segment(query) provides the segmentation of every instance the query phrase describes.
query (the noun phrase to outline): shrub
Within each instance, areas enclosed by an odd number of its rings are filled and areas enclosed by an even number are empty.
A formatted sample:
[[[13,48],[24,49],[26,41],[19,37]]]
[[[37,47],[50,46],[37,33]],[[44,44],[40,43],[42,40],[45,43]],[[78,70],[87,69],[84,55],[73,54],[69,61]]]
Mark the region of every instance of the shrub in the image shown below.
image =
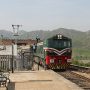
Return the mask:
[[[77,60],[73,60],[72,63],[73,64],[80,66],[90,67],[90,62],[85,64],[86,63],[81,62]]]

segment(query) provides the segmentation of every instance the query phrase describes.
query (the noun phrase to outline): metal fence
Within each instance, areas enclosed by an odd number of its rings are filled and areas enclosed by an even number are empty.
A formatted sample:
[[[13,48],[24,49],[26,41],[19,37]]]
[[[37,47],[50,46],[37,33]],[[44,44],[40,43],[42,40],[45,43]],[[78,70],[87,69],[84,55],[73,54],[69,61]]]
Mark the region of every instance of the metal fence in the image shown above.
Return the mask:
[[[13,56],[13,61],[12,61],[12,55],[0,55],[0,71],[11,71],[12,70],[12,67],[13,67],[14,70],[22,70],[22,69],[27,69],[27,70],[31,69],[33,65],[33,53],[30,51],[25,50],[24,52],[23,50],[21,51],[20,55],[17,56]],[[12,63],[14,63],[12,64]],[[12,66],[13,65],[13,66]]]
[[[5,70],[6,71],[11,69],[11,65],[12,55],[0,55],[0,70]]]
[[[32,53],[29,49],[25,49],[20,52],[22,65],[22,69],[25,69],[30,70],[32,68],[33,64],[33,51]]]

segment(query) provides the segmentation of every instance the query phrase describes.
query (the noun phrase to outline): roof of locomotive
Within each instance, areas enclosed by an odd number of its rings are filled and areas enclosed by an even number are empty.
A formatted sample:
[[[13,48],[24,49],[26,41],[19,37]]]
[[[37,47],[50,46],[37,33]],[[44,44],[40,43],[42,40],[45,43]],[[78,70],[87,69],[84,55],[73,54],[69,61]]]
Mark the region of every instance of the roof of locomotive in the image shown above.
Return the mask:
[[[57,34],[53,36],[46,39],[47,40],[52,39],[54,39],[63,40],[61,39],[66,40],[71,40],[71,39],[61,34]],[[37,46],[43,45],[43,42],[39,42],[38,44],[37,42]]]
[[[59,33],[60,34],[57,34],[49,38],[46,39],[62,39],[67,40],[71,40],[71,39]]]

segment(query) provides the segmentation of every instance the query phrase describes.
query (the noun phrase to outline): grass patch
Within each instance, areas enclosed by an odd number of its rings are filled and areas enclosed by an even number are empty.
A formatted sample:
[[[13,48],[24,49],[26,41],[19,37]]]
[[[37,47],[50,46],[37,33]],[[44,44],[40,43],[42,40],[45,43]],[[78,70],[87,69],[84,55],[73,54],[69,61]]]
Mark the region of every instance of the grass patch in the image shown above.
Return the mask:
[[[90,50],[89,49],[79,48],[73,48],[72,51],[72,58],[75,60],[77,60],[73,62],[78,64],[78,60],[80,65],[81,62],[81,64],[85,64],[84,63],[80,61],[84,61],[86,63],[88,63],[90,60]],[[87,61],[88,61],[88,62],[87,62]]]
[[[80,66],[90,67],[90,62],[86,63],[83,63],[81,60],[81,62],[78,60],[73,60],[72,63],[73,64]]]

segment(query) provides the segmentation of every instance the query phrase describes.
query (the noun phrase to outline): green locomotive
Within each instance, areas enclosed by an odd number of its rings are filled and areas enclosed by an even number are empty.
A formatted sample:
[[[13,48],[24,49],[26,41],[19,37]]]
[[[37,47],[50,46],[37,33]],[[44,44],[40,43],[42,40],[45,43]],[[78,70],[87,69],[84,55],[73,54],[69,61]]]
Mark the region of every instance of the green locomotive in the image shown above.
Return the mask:
[[[35,55],[35,62],[39,63],[39,64],[48,69],[48,68],[51,69],[65,69],[69,67],[71,63],[72,49],[72,41],[71,39],[60,34],[58,34],[45,40],[43,42],[37,43],[37,49]]]

